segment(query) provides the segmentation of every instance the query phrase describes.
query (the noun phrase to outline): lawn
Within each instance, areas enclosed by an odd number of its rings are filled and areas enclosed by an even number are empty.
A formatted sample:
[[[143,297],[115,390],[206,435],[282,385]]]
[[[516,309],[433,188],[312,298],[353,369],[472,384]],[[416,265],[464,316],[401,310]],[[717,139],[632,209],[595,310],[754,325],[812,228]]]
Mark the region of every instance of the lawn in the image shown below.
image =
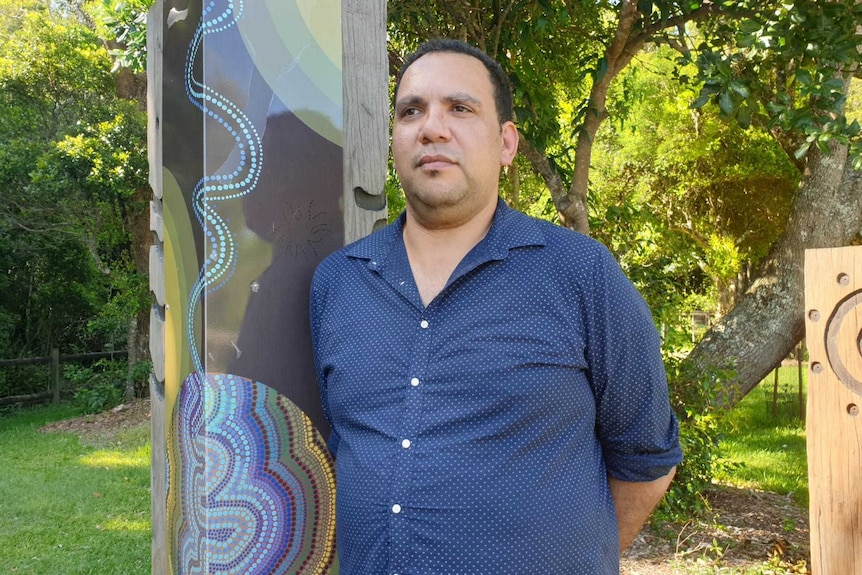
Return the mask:
[[[149,575],[151,539],[149,478],[149,424],[145,421],[121,432],[82,439],[70,433],[39,432],[45,424],[80,415],[72,406],[42,407],[0,411],[0,501],[0,573],[43,575],[114,574]],[[717,477],[739,506],[764,507],[765,495],[749,494],[749,489],[792,496],[795,506],[805,507],[808,500],[804,423],[799,417],[796,367],[786,367],[779,370],[777,403],[773,414],[773,380],[771,375],[726,416],[720,448],[731,466]],[[695,556],[679,555],[680,541],[666,541],[670,551],[663,563],[649,563],[624,573],[795,573],[762,560],[750,562],[747,567],[720,568],[714,558],[699,565],[706,556],[724,552],[716,544]],[[804,520],[798,524],[780,526],[778,530],[804,527]]]
[[[37,430],[47,423],[78,415],[77,411],[70,406],[44,407],[0,411],[0,526],[0,564],[4,573],[35,575],[150,574],[150,540],[151,542],[149,475],[149,428],[146,424],[123,432],[109,442],[86,445],[74,435],[66,433],[42,433]]]
[[[728,414],[720,446],[723,456],[733,465],[718,474],[717,479],[739,487],[749,487],[791,496],[800,506],[808,506],[808,497],[805,422],[800,416],[798,385],[798,372],[795,366],[779,367],[777,403],[774,396],[775,382],[772,373]],[[803,401],[807,389],[806,370],[802,369]]]

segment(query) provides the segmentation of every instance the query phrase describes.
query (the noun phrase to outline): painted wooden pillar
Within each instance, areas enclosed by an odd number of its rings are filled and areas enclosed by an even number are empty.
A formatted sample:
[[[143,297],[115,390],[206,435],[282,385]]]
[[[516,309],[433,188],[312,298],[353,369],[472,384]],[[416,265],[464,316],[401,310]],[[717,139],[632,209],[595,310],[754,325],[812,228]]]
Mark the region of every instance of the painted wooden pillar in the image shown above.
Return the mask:
[[[336,573],[334,541],[334,474],[325,441],[329,431],[317,396],[308,331],[308,288],[314,268],[329,253],[386,222],[384,183],[386,166],[388,113],[385,41],[385,3],[381,0],[159,0],[149,14],[149,145],[152,188],[151,225],[157,242],[151,252],[151,348],[155,370],[151,379],[153,451],[152,471],[153,573]]]
[[[862,287],[862,246],[842,248],[807,250],[805,257],[805,276],[806,336],[809,352],[807,435],[808,467],[810,500],[811,566],[814,575],[862,573],[862,444]]]

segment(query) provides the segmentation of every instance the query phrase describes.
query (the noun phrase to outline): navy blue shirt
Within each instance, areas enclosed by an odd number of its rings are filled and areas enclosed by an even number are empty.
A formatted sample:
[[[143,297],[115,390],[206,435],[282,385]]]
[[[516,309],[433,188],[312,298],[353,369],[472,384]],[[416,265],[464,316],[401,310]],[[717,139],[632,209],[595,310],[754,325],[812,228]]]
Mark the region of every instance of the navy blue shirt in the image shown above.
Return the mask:
[[[607,474],[626,481],[649,481],[663,476],[681,460],[677,423],[670,407],[657,333],[647,306],[604,247],[590,238],[516,212],[499,202],[489,234],[461,261],[443,291],[425,308],[414,282],[402,238],[403,219],[329,256],[318,268],[312,285],[311,320],[317,373],[325,412],[332,425],[330,448],[336,458],[337,493],[336,524],[342,574],[615,574],[619,572],[617,524]]]

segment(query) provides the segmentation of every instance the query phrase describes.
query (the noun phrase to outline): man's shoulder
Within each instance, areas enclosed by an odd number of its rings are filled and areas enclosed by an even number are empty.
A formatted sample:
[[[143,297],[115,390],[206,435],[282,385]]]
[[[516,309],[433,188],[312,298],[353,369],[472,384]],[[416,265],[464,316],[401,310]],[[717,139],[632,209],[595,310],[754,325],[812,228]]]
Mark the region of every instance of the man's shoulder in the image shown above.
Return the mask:
[[[528,230],[534,237],[539,238],[541,245],[548,248],[550,253],[556,253],[565,258],[599,257],[608,254],[608,250],[601,242],[582,233],[564,227],[556,223],[529,215],[509,207],[506,220],[511,230]]]

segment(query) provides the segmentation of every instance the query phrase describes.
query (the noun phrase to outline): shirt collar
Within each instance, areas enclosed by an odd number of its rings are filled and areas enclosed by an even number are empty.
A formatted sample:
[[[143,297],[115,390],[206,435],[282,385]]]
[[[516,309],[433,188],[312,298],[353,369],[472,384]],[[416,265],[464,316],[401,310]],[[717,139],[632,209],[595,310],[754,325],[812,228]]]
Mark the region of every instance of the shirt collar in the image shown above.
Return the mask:
[[[502,260],[508,256],[509,250],[533,246],[541,247],[546,245],[546,239],[538,222],[532,218],[507,206],[499,197],[491,226],[485,238],[472,250],[470,255],[485,260]],[[403,245],[403,229],[407,214],[403,211],[397,220],[380,231],[352,244],[345,249],[346,256],[354,258],[368,260],[376,267],[383,264],[391,254],[395,245]]]

